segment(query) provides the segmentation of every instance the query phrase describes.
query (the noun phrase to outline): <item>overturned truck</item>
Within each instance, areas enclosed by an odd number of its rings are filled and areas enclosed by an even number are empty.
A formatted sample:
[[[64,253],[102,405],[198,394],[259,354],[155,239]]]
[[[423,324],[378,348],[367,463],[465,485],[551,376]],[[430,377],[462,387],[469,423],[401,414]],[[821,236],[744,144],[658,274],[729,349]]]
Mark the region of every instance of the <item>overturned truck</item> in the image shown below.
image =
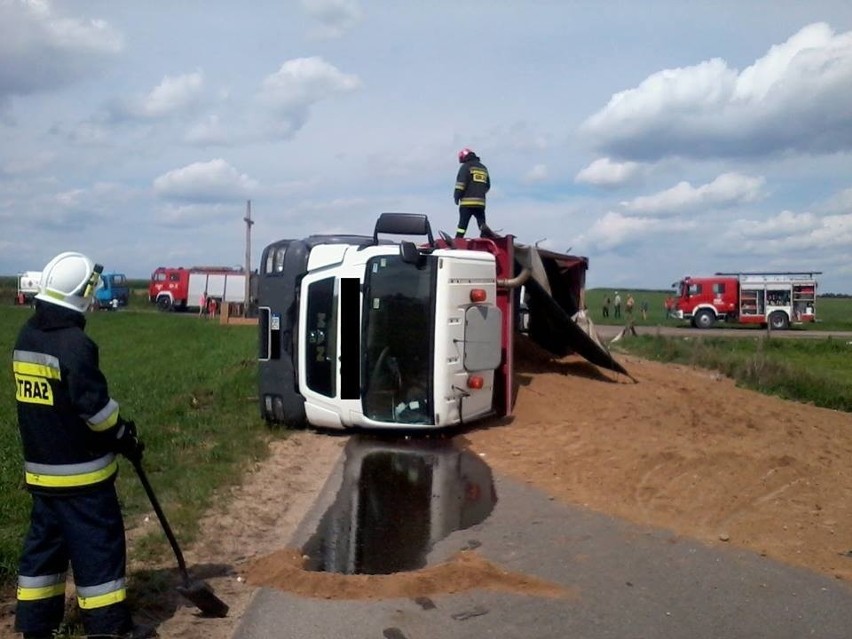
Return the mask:
[[[511,415],[513,407],[513,349],[522,305],[529,315],[524,327],[532,340],[557,357],[576,352],[600,367],[625,373],[604,346],[572,319],[581,309],[588,260],[516,244],[512,235],[464,239],[441,234],[435,238],[426,215],[386,212],[379,217],[372,235],[316,235],[301,239],[282,239],[267,246],[262,253],[258,286],[259,334],[259,395],[261,416],[270,423],[327,428],[443,428],[487,417]],[[426,237],[425,242],[387,239],[386,235]]]

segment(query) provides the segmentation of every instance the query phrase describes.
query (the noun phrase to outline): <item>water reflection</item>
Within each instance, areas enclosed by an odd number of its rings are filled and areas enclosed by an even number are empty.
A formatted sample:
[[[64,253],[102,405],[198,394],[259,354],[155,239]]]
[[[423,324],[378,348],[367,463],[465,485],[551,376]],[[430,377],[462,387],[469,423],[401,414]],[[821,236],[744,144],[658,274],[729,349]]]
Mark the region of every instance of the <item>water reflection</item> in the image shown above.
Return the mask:
[[[486,520],[497,500],[490,468],[475,454],[458,448],[451,439],[389,439],[358,435],[351,438],[346,446],[342,483],[334,502],[324,515],[316,532],[303,549],[310,570],[351,574],[386,574],[417,569],[424,566],[426,557],[433,544],[455,530],[462,530]]]

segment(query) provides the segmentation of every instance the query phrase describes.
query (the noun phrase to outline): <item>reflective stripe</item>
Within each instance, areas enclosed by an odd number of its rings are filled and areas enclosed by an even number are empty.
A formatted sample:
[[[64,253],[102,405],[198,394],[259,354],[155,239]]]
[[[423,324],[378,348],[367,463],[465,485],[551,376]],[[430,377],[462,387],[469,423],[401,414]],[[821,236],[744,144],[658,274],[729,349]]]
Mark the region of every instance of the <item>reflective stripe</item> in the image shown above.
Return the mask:
[[[94,586],[83,587],[77,586],[77,596],[78,604],[81,609],[88,609],[99,608],[126,600],[125,578],[122,578]]]
[[[112,427],[117,423],[119,412],[119,405],[114,399],[109,399],[106,405],[94,415],[88,418],[87,422],[93,431],[100,432],[108,429]]]
[[[459,201],[461,206],[480,206],[484,207],[486,202],[485,198],[463,198]]]
[[[26,375],[37,376],[52,379],[61,379],[61,372],[58,358],[51,355],[36,352],[15,350],[13,353],[13,368],[14,372]]]
[[[65,585],[66,575],[64,572],[50,575],[34,576],[18,576],[17,599],[21,601],[32,601],[51,598],[58,596],[64,596],[65,592]]]
[[[456,182],[455,189],[456,190],[464,190],[464,186],[465,186],[463,182]]]
[[[102,457],[88,462],[76,464],[59,464],[55,465],[30,462],[25,462],[26,483],[29,485],[47,487],[73,487],[91,485],[105,480],[117,472],[118,465],[114,454],[110,453]]]

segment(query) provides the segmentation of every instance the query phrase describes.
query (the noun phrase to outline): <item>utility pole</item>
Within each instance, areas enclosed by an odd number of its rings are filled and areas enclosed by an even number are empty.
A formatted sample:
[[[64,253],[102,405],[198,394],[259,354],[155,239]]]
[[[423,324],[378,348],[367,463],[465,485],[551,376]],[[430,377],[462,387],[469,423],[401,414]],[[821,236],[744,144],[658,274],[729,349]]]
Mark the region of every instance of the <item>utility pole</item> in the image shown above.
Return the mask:
[[[245,251],[245,280],[244,303],[244,316],[248,316],[249,311],[251,288],[251,226],[255,223],[251,218],[251,200],[247,200],[246,213],[244,220],[246,224]]]

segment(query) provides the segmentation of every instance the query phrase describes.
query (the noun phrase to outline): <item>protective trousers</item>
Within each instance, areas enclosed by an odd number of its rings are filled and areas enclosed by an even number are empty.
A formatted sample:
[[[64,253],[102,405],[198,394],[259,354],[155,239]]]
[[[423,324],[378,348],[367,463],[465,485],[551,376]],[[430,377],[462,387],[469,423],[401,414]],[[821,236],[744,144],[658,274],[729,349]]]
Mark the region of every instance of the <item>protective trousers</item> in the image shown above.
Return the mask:
[[[65,601],[65,576],[70,561],[76,588],[77,600],[85,633],[90,636],[117,636],[132,630],[132,621],[126,599],[125,576],[126,551],[124,525],[114,485],[110,484],[87,493],[67,496],[47,496],[34,493],[30,525],[24,544],[19,570],[15,629],[28,635],[48,636],[62,624]]]
[[[456,237],[464,237],[471,217],[475,218],[480,229],[485,225],[485,208],[481,206],[467,206],[463,205],[459,207],[459,220],[456,232]]]

